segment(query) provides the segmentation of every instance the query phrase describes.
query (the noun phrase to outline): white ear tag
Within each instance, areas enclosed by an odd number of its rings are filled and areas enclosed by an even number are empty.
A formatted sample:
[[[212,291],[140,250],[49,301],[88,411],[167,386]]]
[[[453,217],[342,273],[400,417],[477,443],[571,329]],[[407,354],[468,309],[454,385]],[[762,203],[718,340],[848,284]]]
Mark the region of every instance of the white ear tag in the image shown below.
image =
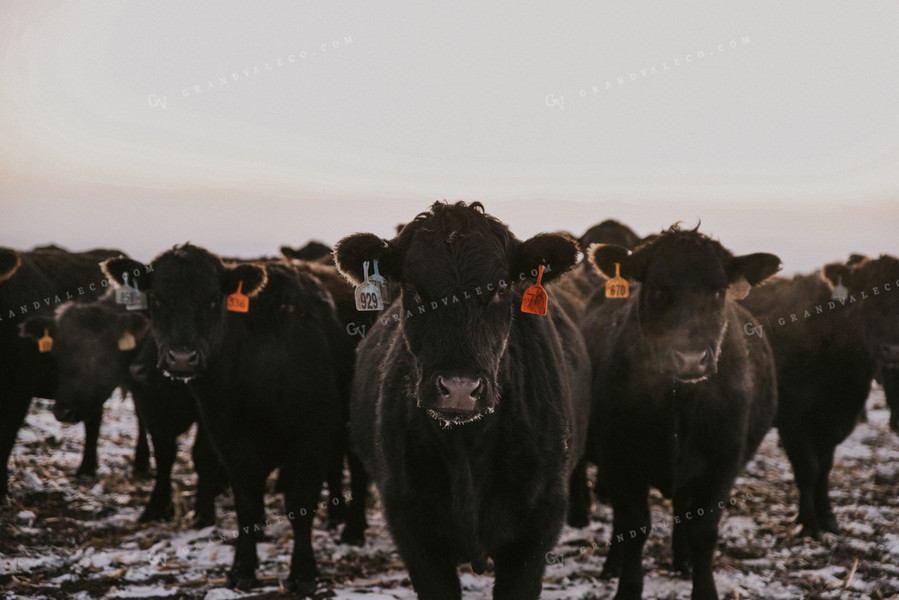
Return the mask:
[[[364,273],[364,281],[355,288],[355,295],[356,307],[358,311],[378,311],[383,310],[383,304],[381,294],[381,287],[379,283],[370,279],[368,273],[369,261],[364,261],[363,265]]]
[[[379,284],[382,306],[390,303],[388,287],[386,279],[379,273],[378,265],[379,261],[378,259],[374,259],[373,263],[374,273],[368,280]]]
[[[128,281],[129,277],[127,272],[122,274],[123,285],[116,289],[115,294],[117,304],[124,304],[127,310],[144,310],[148,307],[146,295],[141,292],[136,286],[131,286]]]
[[[848,288],[842,285],[842,278],[838,276],[838,283],[833,287],[831,299],[842,302],[848,298],[849,294]]]

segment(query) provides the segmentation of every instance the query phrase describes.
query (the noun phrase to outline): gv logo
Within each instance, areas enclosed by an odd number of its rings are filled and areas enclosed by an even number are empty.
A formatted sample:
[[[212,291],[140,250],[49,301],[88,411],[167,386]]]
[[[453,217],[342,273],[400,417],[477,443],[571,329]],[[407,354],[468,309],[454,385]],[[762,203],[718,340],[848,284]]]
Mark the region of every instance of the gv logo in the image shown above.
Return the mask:
[[[164,110],[167,106],[167,97],[163,96],[161,98],[155,94],[148,95],[148,104],[152,107],[162,107]]]

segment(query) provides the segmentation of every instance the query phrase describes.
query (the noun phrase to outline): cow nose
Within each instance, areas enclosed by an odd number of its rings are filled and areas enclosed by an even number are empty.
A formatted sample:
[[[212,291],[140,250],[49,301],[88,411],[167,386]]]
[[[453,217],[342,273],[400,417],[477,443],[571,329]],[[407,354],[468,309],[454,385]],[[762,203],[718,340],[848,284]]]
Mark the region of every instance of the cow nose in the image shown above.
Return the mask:
[[[167,365],[170,371],[181,373],[191,373],[195,372],[199,364],[199,356],[198,352],[192,350],[174,349],[169,349],[165,356]]]
[[[706,373],[710,364],[710,354],[708,350],[704,350],[699,352],[683,352],[675,349],[673,354],[675,370],[678,374],[691,375],[702,375]]]
[[[472,411],[476,409],[477,402],[483,387],[481,378],[455,377],[447,377],[437,376],[437,383],[442,409],[461,411]]]
[[[899,344],[893,344],[884,342],[880,344],[880,349],[881,359],[887,363],[895,363],[899,362]]]

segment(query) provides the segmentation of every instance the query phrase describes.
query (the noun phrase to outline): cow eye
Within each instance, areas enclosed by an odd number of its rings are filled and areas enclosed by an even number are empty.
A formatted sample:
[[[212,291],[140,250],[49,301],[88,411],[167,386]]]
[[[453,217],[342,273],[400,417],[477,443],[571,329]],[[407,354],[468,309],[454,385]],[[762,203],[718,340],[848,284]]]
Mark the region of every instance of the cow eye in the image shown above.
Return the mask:
[[[407,295],[413,299],[415,303],[420,304],[422,300],[421,299],[414,284],[408,283],[404,287],[404,291]]]

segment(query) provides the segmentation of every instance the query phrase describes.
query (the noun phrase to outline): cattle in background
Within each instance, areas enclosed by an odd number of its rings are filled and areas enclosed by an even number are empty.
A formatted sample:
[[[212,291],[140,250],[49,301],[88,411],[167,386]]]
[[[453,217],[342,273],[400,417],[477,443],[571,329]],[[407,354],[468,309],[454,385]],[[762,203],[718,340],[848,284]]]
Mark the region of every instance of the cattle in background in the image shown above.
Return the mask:
[[[131,368],[139,355],[154,351],[144,346],[153,342],[145,335],[150,325],[145,310],[130,310],[116,302],[114,291],[110,291],[101,299],[70,302],[58,309],[55,318],[45,323],[46,318],[30,324],[40,331],[49,326],[54,332],[53,354],[59,374],[54,413],[61,422],[87,421],[93,414],[101,414],[106,400],[116,388],[131,393],[140,422],[145,425],[153,444],[153,454],[156,465],[155,485],[151,497],[140,518],[141,522],[169,519],[174,515],[171,493],[171,473],[177,453],[177,437],[187,431],[197,419],[196,406],[184,383],[171,381],[157,372],[149,372],[136,377]],[[198,430],[193,450],[194,462],[198,477],[194,527],[203,527],[215,523],[214,497],[227,484],[203,431]],[[94,457],[96,457],[96,439],[94,439]]]
[[[279,467],[279,489],[285,493],[285,510],[293,528],[294,545],[287,587],[307,596],[315,590],[316,565],[311,543],[311,525],[321,489],[339,446],[342,423],[333,341],[344,334],[334,314],[333,300],[316,279],[280,263],[224,265],[219,258],[200,248],[186,244],[163,253],[152,261],[153,273],[138,282],[149,295],[151,330],[157,351],[158,367],[172,377],[186,380],[198,406],[200,420],[215,451],[226,468],[235,499],[239,530],[233,565],[228,574],[228,585],[247,590],[256,583],[257,557],[254,534],[266,523],[263,496],[267,476]],[[112,260],[105,267],[114,276],[133,267],[131,262]],[[230,303],[234,309],[248,305],[248,313],[226,310]]]
[[[533,284],[540,264],[546,264],[545,281],[555,278],[574,266],[579,248],[568,236],[541,234],[522,242],[515,238],[504,224],[485,213],[480,203],[436,204],[407,225],[391,242],[365,232],[346,237],[336,246],[335,257],[342,272],[356,283],[363,280],[363,261],[379,260],[381,274],[401,287],[400,295],[359,345],[351,413],[353,446],[378,484],[389,528],[420,598],[461,598],[457,564],[470,561],[475,572],[483,573],[491,556],[495,566],[494,598],[521,600],[540,596],[546,554],[557,541],[566,513],[568,478],[582,454],[589,408],[585,350],[573,324],[558,307],[550,305],[548,317],[520,312],[523,287]]]
[[[56,366],[50,353],[40,353],[37,344],[21,332],[23,323],[29,317],[53,314],[54,309],[66,301],[76,297],[96,297],[103,293],[103,276],[98,265],[101,260],[121,254],[118,250],[96,249],[73,254],[54,245],[25,252],[0,247],[0,502],[6,498],[8,491],[8,461],[19,429],[23,423],[33,397],[53,398],[56,387]],[[98,418],[85,424],[86,438],[97,437],[91,432],[99,429],[100,422]],[[86,445],[84,467],[91,467]]]
[[[280,252],[285,258],[306,261],[314,261],[334,266],[334,261],[332,253],[332,248],[321,242],[314,240],[310,240],[305,246],[295,249],[288,246],[280,246]]]
[[[899,390],[896,385],[896,376],[899,371],[899,260],[885,255],[873,260],[854,255],[847,264],[826,265],[821,273],[774,280],[749,296],[743,303],[762,323],[760,330],[744,324],[745,334],[764,336],[773,348],[778,373],[779,407],[775,421],[784,448],[791,462],[800,496],[798,520],[804,536],[819,537],[821,531],[838,532],[838,526],[829,501],[829,476],[833,463],[835,449],[853,430],[869,395],[872,379],[879,373],[891,408],[890,427],[899,432]],[[844,302],[831,297],[836,284],[848,289]]]
[[[607,219],[598,224],[594,225],[585,232],[578,241],[580,248],[584,251],[591,245],[596,243],[605,244],[614,244],[632,250],[636,248],[642,241],[640,237],[631,229],[618,221],[611,219]]]
[[[617,262],[622,276],[632,282],[628,299],[593,299],[580,325],[592,360],[594,400],[589,452],[599,457],[599,474],[609,491],[614,513],[611,546],[602,577],[620,576],[616,600],[640,598],[643,589],[641,555],[651,524],[647,495],[651,485],[673,500],[675,523],[673,534],[674,569],[686,574],[692,570],[694,600],[717,598],[712,566],[719,519],[735,479],[753,455],[770,426],[776,407],[775,366],[766,340],[744,334],[743,325],[753,319],[735,300],[779,270],[780,260],[770,253],[735,256],[719,243],[695,231],[684,231],[674,226],[631,253],[621,246],[599,245],[588,250],[589,257],[607,277],[614,276]]]

